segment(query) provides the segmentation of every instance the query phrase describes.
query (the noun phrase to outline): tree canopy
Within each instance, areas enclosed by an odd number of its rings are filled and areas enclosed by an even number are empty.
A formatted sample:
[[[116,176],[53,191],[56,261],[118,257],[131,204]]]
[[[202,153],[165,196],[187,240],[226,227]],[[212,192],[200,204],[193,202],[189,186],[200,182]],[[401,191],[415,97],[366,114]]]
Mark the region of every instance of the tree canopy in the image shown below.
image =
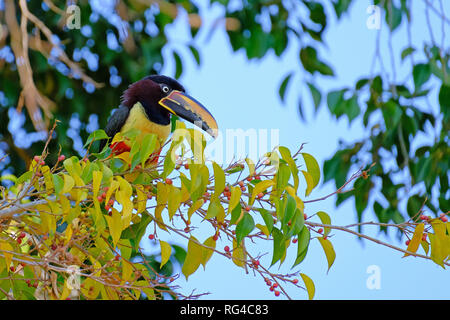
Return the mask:
[[[375,212],[381,231],[396,225],[400,236],[408,235],[409,242],[405,254],[415,253],[422,246],[426,256],[444,267],[449,253],[435,249],[445,245],[448,237],[449,183],[450,80],[449,51],[445,38],[450,22],[445,13],[443,1],[424,0],[429,38],[418,47],[412,44],[412,1],[375,0],[373,4],[371,22],[379,35],[385,27],[389,35],[387,46],[392,46],[392,37],[401,29],[407,30],[409,45],[397,52],[391,51],[390,61],[384,61],[379,52],[379,36],[371,74],[361,76],[355,83],[326,92],[318,85],[318,79],[335,77],[335,65],[320,54],[327,43],[323,39],[332,19],[341,19],[351,12],[352,0],[294,1],[244,1],[210,0],[207,5],[220,7],[222,14],[209,32],[213,38],[215,28],[224,28],[233,51],[245,51],[248,60],[262,60],[271,52],[281,59],[292,43],[298,51],[298,63],[282,79],[277,93],[283,103],[288,94],[298,94],[290,84],[295,77],[302,76],[304,89],[310,93],[314,105],[308,106],[298,97],[299,121],[307,121],[303,116],[306,107],[317,111],[324,106],[336,119],[347,118],[350,123],[357,121],[366,129],[366,135],[354,141],[342,141],[340,147],[323,165],[323,182],[333,181],[336,188],[336,205],[353,198],[360,229],[363,224],[365,211]],[[102,183],[123,171],[120,163],[113,162],[104,169],[101,164],[89,165],[105,159],[91,151],[84,142],[96,140],[110,113],[104,110],[118,106],[122,93],[129,84],[151,73],[158,73],[166,63],[162,51],[169,52],[175,66],[173,77],[178,78],[183,74],[186,58],[201,66],[203,53],[195,38],[202,26],[202,17],[196,2],[184,0],[147,2],[138,0],[118,1],[79,1],[69,6],[63,1],[3,0],[0,4],[0,114],[0,166],[3,186],[20,194],[25,182],[35,186],[34,192],[56,192],[55,205],[40,212],[60,210],[66,205],[63,195],[78,186],[78,199],[88,200],[86,210],[76,213],[83,219],[89,220],[98,236],[107,231],[111,247],[121,244],[114,223],[118,213],[97,207],[98,190],[94,188],[94,171]],[[278,220],[285,215],[298,218],[299,226],[283,218],[278,228],[273,229],[265,211],[258,208],[260,231],[274,241],[274,263],[283,259],[287,238],[311,238],[301,231],[323,229],[319,238],[331,267],[333,254],[327,239],[330,222],[326,213],[317,213],[320,222],[302,222],[300,198],[286,186],[297,188],[299,173],[295,163],[303,152],[292,156],[286,149],[279,149],[282,165],[276,168],[295,181],[287,183],[279,172],[252,184],[252,188],[268,189],[271,182],[282,185],[271,199]],[[230,253],[240,254],[235,263],[245,255],[238,243],[259,226],[244,207],[233,213],[234,206],[228,206],[230,217],[236,227]],[[66,246],[68,227],[57,231],[58,220],[48,221],[34,231],[39,239],[49,232],[47,246]],[[130,194],[140,199],[139,186],[148,185],[157,190],[142,189],[156,196],[158,189],[178,193],[162,181],[153,179],[127,183],[117,178],[120,191],[133,190]],[[191,37],[183,43],[171,43],[163,29],[179,20],[183,20]],[[307,156],[302,155],[307,170],[303,177],[309,188],[316,187],[317,170]],[[181,248],[176,249],[174,263],[182,264],[201,243],[190,238],[186,258]],[[197,208],[203,217],[217,218],[224,206],[210,200],[207,211],[202,212],[202,204]],[[410,70],[404,80],[397,76],[395,63],[399,58]],[[68,162],[59,160],[61,155],[71,159],[91,159],[75,169]],[[135,150],[135,158],[121,160],[135,168],[145,155]],[[188,186],[190,204],[194,206],[208,187],[198,195]],[[162,163],[162,179],[175,169],[176,164]],[[16,242],[21,233],[30,234],[19,221],[12,239]],[[299,241],[298,260],[302,258],[306,241]],[[237,189],[231,189],[230,198],[240,203]],[[5,240],[1,250],[13,251],[13,245]],[[6,267],[20,262],[6,255]],[[42,155],[46,166],[40,166],[35,155]],[[248,202],[253,202],[258,193],[250,192]],[[137,219],[146,225],[151,222],[140,215]],[[309,279],[304,275],[304,283],[312,293]],[[440,28],[433,28],[431,21],[438,20]],[[433,137],[424,142],[420,139],[423,134]],[[165,203],[170,213],[176,204]],[[167,245],[161,244],[162,254],[167,254]],[[353,186],[351,192],[343,189],[351,182]],[[423,233],[435,235],[422,240]],[[41,195],[27,194],[30,200]],[[214,167],[214,180],[220,170]],[[211,247],[213,240],[209,239],[205,246]],[[120,270],[128,276],[131,269]],[[132,207],[141,215],[142,208]],[[433,217],[424,215],[424,211],[432,213]],[[130,250],[127,260],[136,252]],[[180,46],[190,57],[181,53]],[[248,164],[249,176],[253,167]],[[224,227],[222,232],[232,232]],[[81,196],[87,187],[85,198]]]

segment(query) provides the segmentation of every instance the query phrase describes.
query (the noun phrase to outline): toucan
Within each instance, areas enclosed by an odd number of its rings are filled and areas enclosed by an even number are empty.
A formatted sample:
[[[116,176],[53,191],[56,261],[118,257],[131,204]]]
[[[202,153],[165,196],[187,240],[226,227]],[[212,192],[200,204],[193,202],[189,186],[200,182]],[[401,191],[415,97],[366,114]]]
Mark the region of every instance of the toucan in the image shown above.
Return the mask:
[[[175,115],[192,123],[199,127],[215,138],[217,134],[218,126],[216,121],[209,111],[199,102],[195,99],[187,94],[183,86],[177,81],[169,77],[162,75],[150,75],[132,84],[123,92],[121,104],[113,113],[109,119],[104,131],[111,139],[119,132],[125,132],[134,128],[140,130],[142,134],[151,133],[156,134],[158,138],[157,145],[155,150],[160,150],[164,143],[167,139],[171,131],[171,115]],[[122,142],[119,144],[109,144],[115,154],[131,150],[130,147]],[[100,144],[100,151],[102,151],[108,141],[103,139]],[[140,141],[138,136],[135,141]]]

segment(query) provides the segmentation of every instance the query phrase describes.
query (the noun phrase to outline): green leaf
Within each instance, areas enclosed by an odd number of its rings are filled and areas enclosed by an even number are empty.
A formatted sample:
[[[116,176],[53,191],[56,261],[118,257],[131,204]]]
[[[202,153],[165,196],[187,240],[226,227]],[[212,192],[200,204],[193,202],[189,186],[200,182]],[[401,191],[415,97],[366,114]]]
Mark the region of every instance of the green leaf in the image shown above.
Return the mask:
[[[155,134],[147,134],[143,139],[141,144],[140,153],[140,159],[139,159],[142,166],[144,166],[145,163],[150,156],[154,151],[156,146],[156,138],[157,138]]]
[[[404,49],[401,54],[401,59],[402,61],[407,57],[413,53],[415,52],[415,48],[411,47],[408,47]]]
[[[353,95],[351,98],[345,101],[345,111],[344,111],[348,118],[350,123],[360,114],[360,107],[358,103],[358,100],[356,95]]]
[[[271,266],[275,264],[278,261],[284,256],[286,250],[284,237],[281,231],[278,229],[274,227],[272,231],[273,241],[273,256],[271,264]]]
[[[431,75],[431,71],[430,66],[429,64],[425,64],[421,63],[423,64],[418,64],[413,67],[413,78],[415,86],[415,92],[419,91],[423,84],[427,82]]]
[[[255,227],[255,223],[251,215],[247,213],[244,213],[243,217],[239,222],[236,227],[236,239],[238,244],[240,244],[243,238],[249,234]]]
[[[262,217],[269,232],[270,233],[272,232],[273,224],[274,224],[274,220],[273,216],[269,213],[269,211],[263,208],[259,208],[258,210]]]
[[[320,211],[315,214],[321,219],[322,224],[327,225],[331,225],[331,220],[329,216],[326,212],[322,211]],[[324,236],[328,235],[331,230],[330,229],[330,228],[325,227],[324,230]]]
[[[448,114],[449,113],[450,105],[450,85],[442,84],[442,85],[439,92],[439,101],[441,108],[441,109],[443,112]]]
[[[287,87],[293,75],[292,71],[291,73],[287,74],[283,80],[279,88],[279,95],[283,103],[284,101],[285,103],[285,96]]]
[[[91,144],[92,142],[109,138],[107,134],[106,134],[104,130],[103,130],[100,129],[93,132],[89,135],[83,148],[85,148]]]
[[[201,63],[200,54],[198,50],[195,46],[191,45],[188,45],[188,47],[196,62],[199,67]]]
[[[327,98],[327,104],[330,111],[330,112],[338,117],[343,114],[344,110],[343,111],[342,105],[344,101],[344,93],[348,90],[346,89],[342,89],[340,90],[332,91],[328,93]]]
[[[178,79],[181,75],[183,71],[182,59],[181,58],[179,54],[175,51],[173,51],[173,56],[175,63],[175,78]]]
[[[55,174],[53,174],[53,184],[55,189],[55,193],[58,194],[60,194],[64,187],[64,179],[59,176]]]
[[[333,70],[327,64],[323,62],[318,59],[316,49],[310,46],[306,46],[300,50],[300,59],[303,66],[305,70],[312,74],[318,72],[324,75],[329,76],[333,76],[334,74]]]
[[[297,255],[296,259],[292,268],[299,264],[305,259],[308,249],[310,241],[310,233],[309,229],[305,226],[303,226],[303,227],[297,236],[297,240],[298,246],[297,251]]]
[[[321,93],[312,83],[308,82],[307,82],[312,98],[315,107],[315,111],[316,113],[320,105],[321,99],[322,98]]]

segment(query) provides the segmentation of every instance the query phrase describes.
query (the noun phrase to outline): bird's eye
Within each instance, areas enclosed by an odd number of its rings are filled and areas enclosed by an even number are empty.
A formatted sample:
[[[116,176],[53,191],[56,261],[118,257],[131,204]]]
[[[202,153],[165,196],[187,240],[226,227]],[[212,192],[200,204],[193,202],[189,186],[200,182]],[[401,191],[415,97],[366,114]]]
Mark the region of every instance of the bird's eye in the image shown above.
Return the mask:
[[[162,86],[162,90],[164,93],[168,93],[170,90],[170,88],[168,86],[164,85]]]

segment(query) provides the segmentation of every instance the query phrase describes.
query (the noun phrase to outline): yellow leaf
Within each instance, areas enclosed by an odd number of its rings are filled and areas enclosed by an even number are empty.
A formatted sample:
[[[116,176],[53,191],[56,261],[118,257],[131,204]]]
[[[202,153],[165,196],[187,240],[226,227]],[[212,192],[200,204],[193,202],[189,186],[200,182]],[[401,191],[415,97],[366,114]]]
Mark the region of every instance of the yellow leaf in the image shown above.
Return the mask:
[[[198,268],[202,262],[203,258],[203,252],[202,248],[198,242],[198,240],[193,236],[191,236],[188,243],[188,247],[186,256],[185,260],[183,264],[182,271],[183,275],[185,275],[186,279],[187,280],[189,276],[195,272]]]
[[[316,187],[320,179],[320,168],[315,158],[309,154],[307,153],[302,153],[307,169],[307,171],[310,175],[312,179],[312,189]]]
[[[168,261],[171,255],[172,249],[172,247],[167,242],[160,240],[161,254],[161,261],[160,268],[162,268]]]
[[[133,273],[133,268],[132,264],[125,260],[122,260],[122,283],[129,281]]]
[[[180,189],[172,185],[168,185],[167,187],[169,195],[168,196],[168,209],[169,219],[172,220],[173,216],[179,208],[181,201],[182,194]]]
[[[189,207],[188,212],[188,219],[190,222],[190,219],[193,213],[199,209],[204,204],[204,200],[205,199],[201,198],[199,199],[193,203],[193,205]]]
[[[63,174],[64,183],[63,188],[61,192],[62,194],[67,193],[71,191],[75,184],[75,183],[74,179],[70,176],[65,174]]]
[[[257,195],[265,191],[270,187],[274,185],[276,183],[272,180],[265,180],[256,184],[253,190],[250,201],[249,200],[249,205],[252,205]]]
[[[167,229],[164,225],[164,222],[162,216],[162,212],[166,206],[168,199],[168,192],[167,187],[168,186],[163,183],[159,182],[157,184],[157,204],[155,210],[155,216],[156,220],[155,220],[160,228],[167,231]]]
[[[103,175],[103,172],[97,170],[93,172],[93,183],[92,181],[93,187],[93,196],[96,197],[98,196],[98,193],[102,179]]]
[[[99,283],[91,278],[87,278],[83,283],[81,287],[81,291],[84,296],[88,299],[92,300],[96,298],[97,297],[99,293],[101,288],[100,283]]]
[[[314,187],[314,182],[313,178],[310,173],[303,170],[301,171],[306,181],[307,187],[305,192],[305,196],[308,196],[310,194]]]
[[[304,211],[304,204],[302,200],[296,194],[296,193],[295,189],[290,186],[287,186],[285,189],[288,193],[290,195],[295,199],[297,205],[297,209],[298,207],[303,214]]]
[[[231,196],[228,207],[228,212],[226,213],[230,214],[231,212],[236,206],[239,203],[242,192],[240,188],[241,187],[231,187]]]
[[[73,232],[71,225],[72,224],[69,224],[66,229],[65,232],[65,237],[64,244],[66,244],[67,245],[70,240],[72,236]]]
[[[256,224],[256,227],[268,237],[270,234],[270,233],[267,227],[263,225],[259,224]]]
[[[252,176],[254,175],[255,171],[255,165],[252,159],[249,158],[245,158],[245,160],[248,166],[249,171],[249,175]]]
[[[206,265],[206,264],[209,260],[214,252],[214,250],[212,250],[216,248],[216,242],[214,239],[214,237],[208,237],[203,244],[208,247],[209,247],[213,248],[211,249],[204,247],[203,248],[202,264],[205,269]]]
[[[308,293],[308,297],[310,301],[311,300],[314,298],[315,292],[315,287],[314,283],[306,274],[300,273],[300,277],[301,276],[303,281],[305,284],[306,289]]]
[[[130,184],[124,179],[120,177],[117,177],[119,184],[119,189],[116,193],[116,199],[122,206],[122,217],[123,229],[127,228],[130,224],[132,215],[133,205],[131,199],[132,192],[132,188]]]
[[[13,248],[9,243],[5,241],[1,241],[0,244],[0,250],[3,255],[5,259],[6,266],[7,270],[10,266],[12,261],[13,253],[12,255],[13,249]]]
[[[105,217],[107,220],[108,226],[113,242],[115,248],[120,238],[122,231],[122,221],[120,213],[114,208],[112,208],[112,214],[111,216],[105,215]]]
[[[409,243],[407,247],[407,251],[414,253],[416,253],[420,244],[421,243],[424,229],[424,225],[425,224],[421,223],[417,225],[412,238]],[[405,253],[404,257],[408,256],[411,254]]]
[[[106,195],[105,202],[106,203],[108,203],[110,199],[110,198],[115,191],[119,186],[119,182],[115,180],[113,180],[110,184]]]
[[[328,264],[328,268],[327,272],[329,271],[334,262],[336,255],[333,247],[331,242],[327,239],[322,238],[324,237],[319,237],[318,239],[320,243],[321,244],[327,259]]]
[[[245,248],[242,244],[238,246],[237,247],[237,243],[234,239],[233,242],[233,250],[232,255],[234,264],[240,267],[244,267],[245,265],[246,257],[246,253]]]
[[[137,200],[137,213],[141,213],[142,212],[146,209],[147,197],[143,190],[143,186],[139,185],[136,186]]]

